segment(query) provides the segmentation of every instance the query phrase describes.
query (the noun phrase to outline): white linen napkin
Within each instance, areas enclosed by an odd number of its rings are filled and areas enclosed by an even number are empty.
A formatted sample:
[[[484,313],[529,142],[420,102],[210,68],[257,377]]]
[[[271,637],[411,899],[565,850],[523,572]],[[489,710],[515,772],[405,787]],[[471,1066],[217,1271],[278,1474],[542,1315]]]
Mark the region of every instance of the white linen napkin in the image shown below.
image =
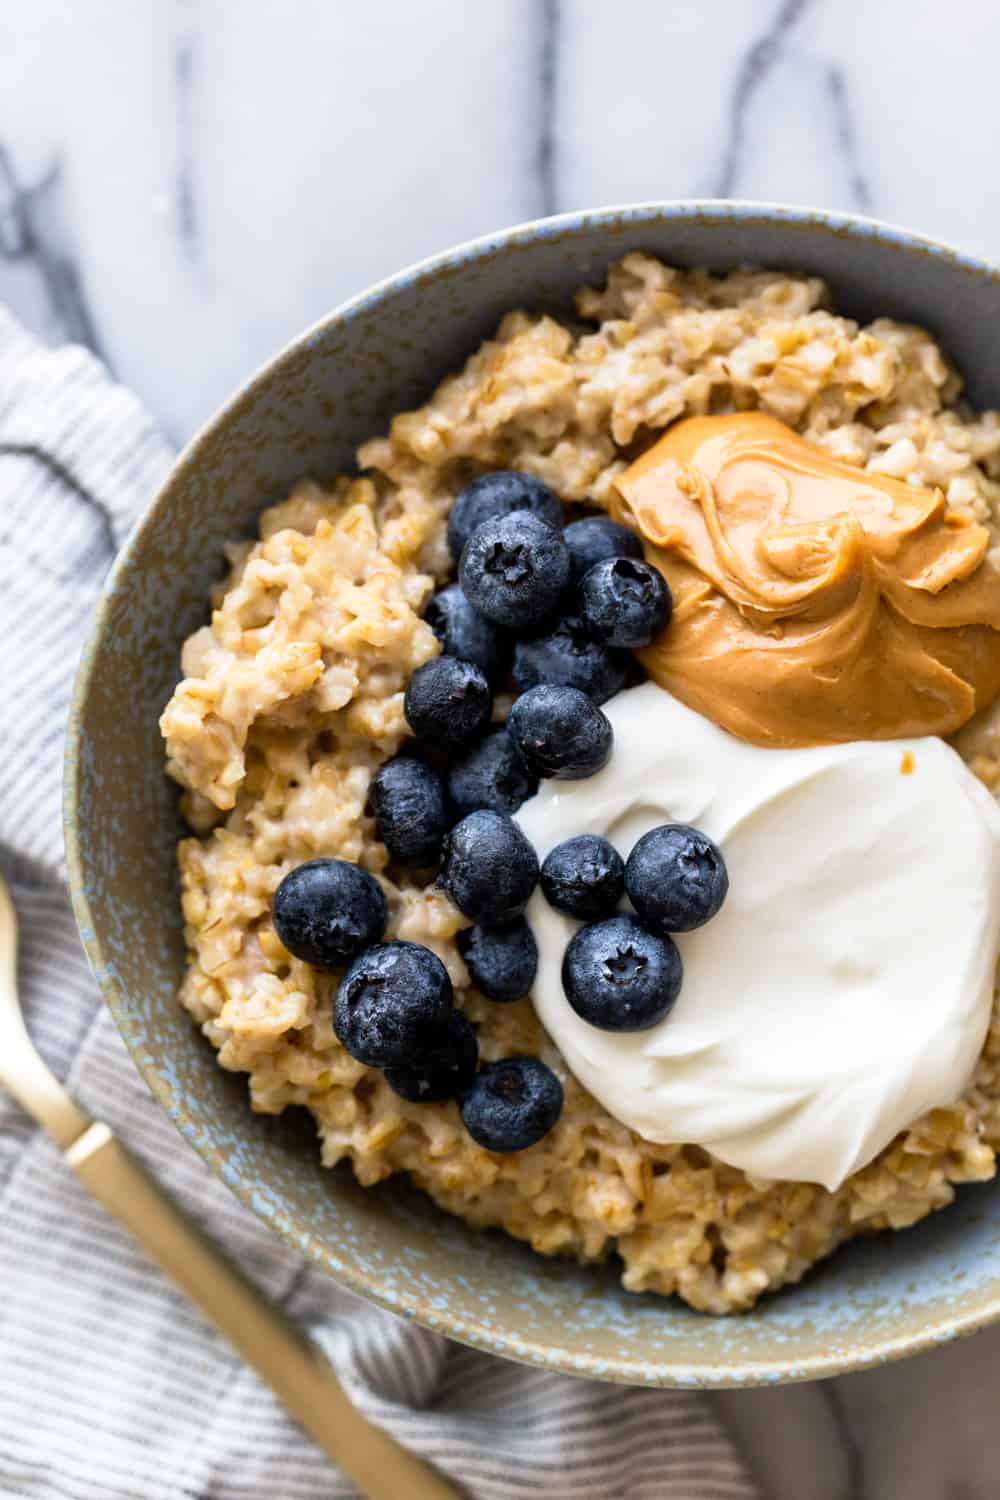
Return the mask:
[[[20,985],[30,1028],[44,1055],[86,1109],[106,1120],[220,1243],[325,1348],[361,1411],[452,1477],[474,1500],[505,1500],[541,1495],[553,1500],[751,1500],[759,1495],[710,1398],[693,1393],[634,1390],[562,1378],[470,1351],[361,1302],[291,1252],[216,1180],[153,1103],[99,1000],[79,947],[63,883],[60,794],[63,729],[73,672],[100,581],[118,545],[166,470],[171,454],[147,413],[82,349],[43,350],[0,308],[0,867],[11,882],[21,930]],[[305,1500],[352,1495],[352,1488],[287,1418],[272,1396],[77,1183],[55,1149],[10,1100],[0,1094],[0,1495],[77,1500]]]

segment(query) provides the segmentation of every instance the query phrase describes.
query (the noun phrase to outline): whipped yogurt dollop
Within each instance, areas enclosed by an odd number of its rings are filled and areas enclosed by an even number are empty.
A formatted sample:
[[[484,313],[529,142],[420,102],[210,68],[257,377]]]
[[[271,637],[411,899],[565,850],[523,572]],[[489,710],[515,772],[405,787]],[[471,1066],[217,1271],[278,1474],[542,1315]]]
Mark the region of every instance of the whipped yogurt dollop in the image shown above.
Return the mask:
[[[1000,809],[953,749],[936,737],[786,750],[760,748],[736,739],[649,682],[604,705],[616,733],[612,761],[598,776],[578,782],[547,782],[517,818],[542,859],[557,843],[582,831],[604,834],[626,858],[637,838],[659,823],[681,820],[701,828],[722,845],[731,885],[722,911],[702,929],[676,938],[685,965],[682,993],[671,1015],[644,1033],[610,1033],[593,1028],[571,1010],[561,983],[562,955],[578,923],[553,910],[537,891],[527,911],[540,951],[534,998],[538,1015],[576,1077],[613,1115],[652,1142],[697,1144],[756,1177],[817,1182],[833,1189],[930,1108],[957,1100],[971,1075],[989,1023],[1000,931]]]

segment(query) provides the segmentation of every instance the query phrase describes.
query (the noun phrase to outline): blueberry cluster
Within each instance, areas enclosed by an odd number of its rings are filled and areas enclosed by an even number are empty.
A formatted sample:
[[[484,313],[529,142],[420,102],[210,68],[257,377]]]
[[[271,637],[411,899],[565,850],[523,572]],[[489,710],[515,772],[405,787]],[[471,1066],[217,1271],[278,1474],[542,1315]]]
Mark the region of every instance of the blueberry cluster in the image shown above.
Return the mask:
[[[346,861],[322,857],[297,866],[280,882],[273,901],[273,921],[279,938],[292,954],[324,971],[345,968],[334,1002],[334,1032],[349,1054],[366,1065],[383,1069],[387,1083],[402,1097],[415,1103],[457,1098],[468,1133],[486,1149],[502,1152],[524,1149],[542,1138],[557,1120],[562,1108],[562,1088],[556,1075],[539,1059],[513,1056],[481,1067],[475,1030],[455,1006],[452,983],[444,964],[428,947],[403,940],[383,941],[388,909],[381,886],[369,873]],[[474,927],[462,935],[461,945],[472,976],[483,993],[503,1003],[519,999],[530,990],[537,964],[537,949],[528,925],[521,918],[503,927]],[[524,844],[517,849],[522,887],[529,896],[539,876],[534,852],[512,822],[506,821]],[[470,899],[478,901],[483,889],[474,870],[468,870]],[[472,816],[501,817],[485,812]]]
[[[473,924],[458,940],[471,977],[483,996],[502,1004],[528,995],[538,966],[536,942],[522,914],[541,876],[536,851],[511,817],[544,778],[582,778],[601,771],[612,753],[613,728],[599,706],[635,678],[630,649],[647,644],[670,620],[671,596],[659,572],[644,561],[637,537],[605,517],[589,516],[564,526],[563,506],[549,488],[534,476],[508,471],[485,474],[465,487],[449,514],[448,539],[459,577],[431,599],[425,616],[441,642],[442,653],[411,674],[403,707],[415,743],[381,767],[370,784],[369,811],[393,863],[438,872],[439,883]],[[324,858],[299,867],[283,880],[274,899],[274,926],[288,951],[322,969],[346,968],[336,994],[334,1027],[341,1044],[360,1062],[383,1069],[388,1083],[408,1101],[458,1098],[464,1124],[475,1140],[492,1151],[520,1150],[542,1138],[562,1111],[562,1088],[555,1074],[536,1058],[509,1058],[479,1068],[476,1034],[454,1003],[448,972],[432,950],[409,942],[385,941],[386,901],[374,878],[344,861]],[[512,687],[517,692],[505,726],[494,722],[494,691]],[[625,867],[607,876],[616,903],[622,893]],[[592,881],[590,911],[605,910]]]
[[[540,877],[543,894],[554,908],[585,922],[568,944],[562,966],[562,984],[570,1005],[583,1020],[602,1030],[627,1032],[648,1029],[670,1014],[680,991],[684,970],[672,935],[700,927],[720,910],[728,890],[728,875],[721,851],[703,832],[684,824],[665,824],[651,830],[637,842],[625,863],[608,840],[594,835],[579,835],[556,846],[542,864]],[[623,894],[628,897],[635,914],[617,910]]]

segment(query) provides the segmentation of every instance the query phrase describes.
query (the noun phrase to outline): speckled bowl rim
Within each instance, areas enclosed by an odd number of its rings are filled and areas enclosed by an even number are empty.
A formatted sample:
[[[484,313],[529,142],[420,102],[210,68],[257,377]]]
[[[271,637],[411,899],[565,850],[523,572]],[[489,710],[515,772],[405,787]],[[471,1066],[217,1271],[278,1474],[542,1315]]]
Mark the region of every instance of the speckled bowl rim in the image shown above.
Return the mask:
[[[471,240],[413,264],[345,301],[293,340],[255,372],[181,450],[164,484],[148,505],[110,569],[77,670],[67,730],[63,807],[66,859],[73,907],[83,946],[105,1000],[149,1089],[179,1130],[245,1206],[267,1222],[288,1243],[352,1291],[389,1310],[472,1347],[573,1376],[633,1385],[699,1388],[755,1386],[812,1380],[857,1371],[927,1350],[1000,1321],[1000,1291],[970,1294],[968,1307],[929,1318],[919,1331],[857,1344],[850,1352],[766,1360],[734,1357],[716,1365],[678,1360],[609,1359],[561,1350],[505,1332],[500,1352],[496,1333],[478,1319],[460,1316],[409,1291],[387,1293],[379,1278],[333,1252],[311,1232],[281,1226],[276,1211],[255,1194],[253,1182],[234,1175],[218,1151],[203,1142],[167,1077],[152,1063],[143,1061],[122,1023],[127,1004],[101,946],[84,886],[78,810],[82,717],[109,608],[157,515],[198,465],[204,448],[288,358],[307,352],[317,337],[372,307],[396,289],[413,286],[529,242],[571,240],[597,227],[627,229],[653,223],[697,221],[785,226],[805,232],[818,228],[850,241],[873,239],[904,255],[939,259],[996,284],[1000,269],[947,243],[872,218],[802,206],[745,200],[698,199],[654,201],[572,212],[527,222]]]

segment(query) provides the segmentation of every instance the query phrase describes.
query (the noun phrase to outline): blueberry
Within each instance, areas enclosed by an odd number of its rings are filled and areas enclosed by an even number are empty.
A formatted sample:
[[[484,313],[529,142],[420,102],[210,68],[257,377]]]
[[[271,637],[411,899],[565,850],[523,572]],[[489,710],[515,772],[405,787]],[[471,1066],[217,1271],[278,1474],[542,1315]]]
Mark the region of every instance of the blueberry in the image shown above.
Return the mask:
[[[483,1067],[462,1098],[460,1106],[463,1123],[472,1139],[487,1150],[502,1153],[526,1149],[541,1140],[554,1125],[562,1110],[563,1090],[558,1078],[546,1064],[534,1057],[510,1057]]]
[[[509,922],[521,914],[538,881],[538,861],[534,849],[521,829],[507,815],[484,809],[470,813],[457,824],[445,840],[443,866],[439,881],[456,906],[473,921],[495,926]]]
[[[393,861],[422,868],[435,863],[440,859],[441,843],[449,825],[445,804],[444,786],[440,776],[429,766],[410,756],[400,755],[388,761],[374,774],[369,795],[369,805],[375,818],[379,836]]]
[[[626,863],[626,892],[642,921],[653,930],[662,933],[690,931],[701,926],[719,911],[728,892],[729,882],[724,858],[718,846],[704,832],[684,824],[666,824],[653,829],[636,843]]]
[[[475,1076],[478,1060],[478,1044],[474,1030],[461,1012],[453,1010],[440,1030],[423,1036],[417,1054],[408,1061],[387,1067],[384,1074],[386,1081],[397,1094],[412,1102],[431,1102],[455,1097],[464,1092]]]
[[[447,537],[450,550],[457,560],[473,531],[487,520],[517,511],[527,510],[552,527],[561,528],[563,518],[562,508],[557,498],[544,482],[531,475],[514,471],[497,471],[479,477],[464,488],[455,501],[448,520]]]
[[[581,691],[570,687],[545,685],[532,688],[516,699],[508,716],[507,729],[530,772],[542,778],[579,779],[594,775],[608,763],[613,746],[613,729],[606,715]]]
[[[529,512],[518,511],[486,521],[473,532],[462,551],[458,580],[467,598],[474,608],[498,625],[525,630],[540,622],[553,611],[564,591],[569,577],[569,554],[559,532]]]
[[[355,865],[338,859],[321,858],[300,864],[281,880],[273,899],[273,923],[279,939],[292,954],[319,969],[337,969],[383,935],[387,916],[386,898],[375,878]]]
[[[492,694],[486,678],[477,666],[443,654],[423,664],[411,675],[404,698],[405,717],[415,735],[443,747],[458,749],[478,737],[489,723],[492,711]]]
[[[619,557],[598,562],[586,573],[580,584],[580,607],[585,623],[596,638],[613,647],[638,648],[649,644],[669,622],[672,610],[672,598],[667,584],[657,569],[643,560]]]
[[[627,685],[631,658],[593,639],[582,617],[571,613],[540,634],[517,642],[514,649],[513,674],[515,684],[521,692],[541,684],[552,684],[576,688],[584,692],[597,704],[604,703]]]
[[[537,969],[538,951],[532,931],[522,918],[504,927],[494,928],[475,926],[459,934],[458,945],[474,983],[481,993],[491,1000],[504,1003],[517,1001],[528,994],[534,982]]]
[[[506,730],[501,729],[488,736],[451,770],[448,780],[448,788],[452,801],[460,816],[485,807],[511,816],[537,790],[537,780],[527,770]]]
[[[540,877],[541,888],[551,906],[586,922],[610,915],[617,907],[624,893],[625,869],[621,856],[607,839],[593,834],[581,834],[562,842],[553,849],[542,863]]]
[[[381,1067],[407,1065],[420,1054],[422,1047],[446,1025],[453,1006],[453,989],[448,973],[440,959],[430,949],[410,942],[393,941],[372,945],[356,958],[341,981],[334,1005],[334,1031],[346,1050],[361,1063]]]
[[[632,915],[620,914],[579,929],[566,948],[562,968],[563,987],[572,1009],[586,1022],[601,1030],[621,1032],[644,1030],[660,1022],[673,1008],[682,984],[682,962],[672,938],[649,933]]]
[[[506,671],[509,660],[508,644],[497,627],[476,611],[468,601],[458,584],[451,584],[432,597],[423,616],[441,643],[442,651],[445,655],[472,662],[492,683]]]
[[[622,557],[643,558],[642,544],[636,533],[604,516],[588,516],[572,523],[564,529],[563,538],[570,552],[572,577],[574,581],[579,581],[589,569],[598,562],[608,558]]]

